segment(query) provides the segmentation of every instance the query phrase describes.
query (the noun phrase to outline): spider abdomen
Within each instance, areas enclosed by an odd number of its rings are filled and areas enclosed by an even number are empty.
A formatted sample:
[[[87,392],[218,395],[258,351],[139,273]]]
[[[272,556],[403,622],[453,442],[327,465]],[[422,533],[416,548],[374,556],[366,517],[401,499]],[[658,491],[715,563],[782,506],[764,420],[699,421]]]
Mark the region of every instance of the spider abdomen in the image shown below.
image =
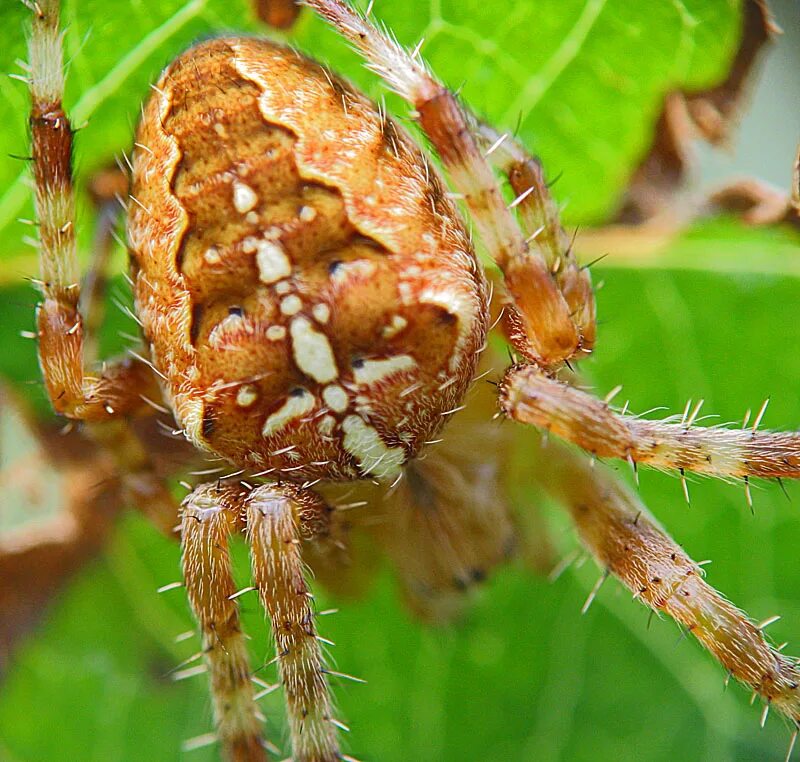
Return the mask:
[[[235,38],[209,41],[186,52],[166,70],[145,109],[137,138],[129,227],[138,314],[178,422],[194,443],[248,469],[274,471],[283,478],[390,478],[440,427],[443,415],[458,405],[473,375],[487,329],[487,288],[464,226],[436,174],[407,135],[377,111],[373,104],[314,62],[263,40]]]

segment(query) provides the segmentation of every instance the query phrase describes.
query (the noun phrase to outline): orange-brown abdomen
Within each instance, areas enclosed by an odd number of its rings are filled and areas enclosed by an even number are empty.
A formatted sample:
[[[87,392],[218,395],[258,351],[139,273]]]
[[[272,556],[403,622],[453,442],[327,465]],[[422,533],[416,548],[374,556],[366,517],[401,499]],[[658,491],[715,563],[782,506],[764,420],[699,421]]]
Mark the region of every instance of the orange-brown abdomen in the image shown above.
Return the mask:
[[[129,228],[137,311],[178,421],[192,441],[242,467],[292,479],[390,478],[436,432],[447,412],[458,406],[472,377],[487,331],[487,291],[470,240],[438,177],[409,138],[365,98],[316,63],[282,47],[258,39],[232,38],[208,41],[186,52],[164,73],[146,107],[137,138]]]

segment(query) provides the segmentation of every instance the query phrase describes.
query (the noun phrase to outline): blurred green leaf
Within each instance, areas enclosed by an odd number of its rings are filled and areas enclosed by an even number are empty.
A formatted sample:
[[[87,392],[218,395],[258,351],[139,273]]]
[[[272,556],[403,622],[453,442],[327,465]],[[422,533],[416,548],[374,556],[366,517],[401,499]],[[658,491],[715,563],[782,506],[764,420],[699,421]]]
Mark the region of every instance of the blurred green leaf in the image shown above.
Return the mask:
[[[722,79],[739,37],[739,4],[730,0],[665,0],[644,4],[620,0],[541,0],[510,5],[493,0],[383,0],[374,11],[409,46],[424,38],[423,54],[450,87],[463,87],[464,98],[493,122],[508,129],[519,125],[521,137],[544,159],[551,175],[562,175],[556,192],[569,203],[569,217],[578,223],[598,219],[611,207],[649,143],[665,92],[675,89],[700,89]],[[255,29],[251,4],[244,0],[146,0],[110,5],[102,0],[65,1],[65,44],[69,73],[66,105],[79,132],[75,146],[79,173],[85,176],[130,149],[133,129],[149,85],[171,58],[198,38],[223,31]],[[15,221],[31,215],[25,163],[9,157],[27,155],[27,95],[23,82],[3,77],[0,84],[0,242],[5,257],[18,252],[25,228]],[[377,98],[383,91],[348,47],[306,12],[293,38],[297,45],[360,83]],[[0,71],[23,74],[18,62],[26,59],[27,9],[18,1],[0,5],[0,26],[4,31]]]
[[[628,254],[613,250],[614,233],[605,243],[604,267],[680,269],[731,273],[743,275],[751,273],[800,276],[800,257],[798,253],[798,231],[787,225],[768,227],[754,227],[730,217],[716,217],[699,220],[672,240],[672,234],[666,234],[664,242],[669,244],[657,251],[635,251],[630,241],[625,241],[626,233],[617,234]],[[613,227],[596,229],[599,236]],[[577,246],[580,253],[581,240],[579,235]],[[630,236],[635,244],[636,233]]]

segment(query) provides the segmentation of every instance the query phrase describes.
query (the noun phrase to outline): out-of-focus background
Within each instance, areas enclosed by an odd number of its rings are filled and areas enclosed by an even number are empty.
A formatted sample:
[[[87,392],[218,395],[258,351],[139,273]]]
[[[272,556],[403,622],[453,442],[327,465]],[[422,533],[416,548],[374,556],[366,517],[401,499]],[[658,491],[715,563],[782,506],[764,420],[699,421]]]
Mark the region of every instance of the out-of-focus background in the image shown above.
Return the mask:
[[[706,181],[719,181],[727,177],[746,175],[759,177],[779,187],[788,188],[791,180],[791,162],[787,163],[786,158],[796,146],[800,128],[800,7],[796,0],[775,0],[768,4],[781,31],[772,48],[763,58],[758,76],[731,149],[727,151],[702,150],[699,172]]]
[[[352,602],[317,589],[318,607],[341,609],[320,623],[338,669],[368,680],[336,688],[340,714],[351,727],[347,748],[358,760],[443,760],[686,760],[708,762],[784,759],[791,731],[774,711],[762,731],[746,690],[724,686],[724,670],[670,622],[653,618],[614,581],[606,582],[586,616],[579,612],[599,573],[592,560],[571,565],[554,583],[529,568],[525,552],[483,584],[463,622],[440,629],[422,625],[405,611],[390,568],[380,565],[366,594]],[[423,55],[472,106],[507,129],[519,124],[521,137],[543,158],[570,226],[604,226],[612,217],[633,172],[648,151],[666,92],[708,88],[723,79],[739,42],[740,6],[727,0],[652,0],[544,0],[510,3],[494,0],[380,0],[374,10],[411,47],[424,36]],[[0,761],[35,762],[54,760],[212,760],[214,747],[182,754],[181,742],[211,730],[211,709],[203,676],[175,683],[169,673],[198,649],[197,639],[175,640],[193,628],[182,591],[154,592],[178,578],[179,551],[137,515],[128,513],[117,524],[100,551],[54,599],[37,625],[5,654],[0,693]],[[613,251],[593,269],[600,319],[598,350],[582,367],[601,396],[621,382],[633,412],[661,406],[680,414],[688,400],[703,398],[710,422],[735,421],[770,397],[765,427],[800,427],[799,238],[788,225],[749,226],[723,215],[697,221],[622,259]],[[189,42],[224,28],[260,29],[246,0],[141,1],[110,6],[105,0],[65,1],[70,110],[79,126],[75,159],[81,182],[129,145],[139,103],[161,67]],[[691,506],[686,505],[678,478],[642,469],[640,496],[695,560],[711,559],[707,579],[758,620],[782,614],[768,632],[792,654],[800,651],[799,487],[754,484],[752,515],[741,486],[690,478]],[[730,153],[696,146],[701,162],[688,181],[697,196],[733,175],[754,175],[788,190],[800,125],[800,12],[795,1],[772,3],[783,32],[762,61],[762,74]],[[0,83],[0,376],[45,416],[33,345],[18,334],[31,329],[35,295],[24,279],[35,274],[35,260],[22,238],[31,230],[15,220],[31,216],[22,165],[6,154],[26,155],[24,86],[5,78]],[[67,485],[40,455],[24,424],[4,404],[0,419],[0,533],[59,505]],[[305,13],[289,39],[380,96],[382,90],[342,42]],[[521,482],[514,485],[514,504],[523,513],[534,502],[543,509],[557,561],[577,549],[575,535],[559,510]],[[24,57],[24,7],[13,3],[0,5],[1,72],[19,72],[15,59]],[[253,599],[242,604],[255,664],[272,658],[261,613]],[[134,325],[111,306],[103,342],[106,352],[120,351]],[[271,740],[287,749],[279,694],[264,700]],[[91,213],[82,204],[83,249],[90,247]],[[24,591],[27,577],[5,575],[0,585]],[[239,546],[236,566],[246,581],[246,552]],[[114,299],[129,299],[120,279],[111,287]],[[539,436],[519,428],[523,472],[526,438]],[[628,467],[598,463],[630,480]]]

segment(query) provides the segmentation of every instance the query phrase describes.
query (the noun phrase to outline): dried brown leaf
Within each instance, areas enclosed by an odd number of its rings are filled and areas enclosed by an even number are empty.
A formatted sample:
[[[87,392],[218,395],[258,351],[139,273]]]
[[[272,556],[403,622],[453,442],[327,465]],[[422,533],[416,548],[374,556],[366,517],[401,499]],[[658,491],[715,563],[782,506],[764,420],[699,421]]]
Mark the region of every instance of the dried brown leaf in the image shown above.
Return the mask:
[[[748,224],[756,225],[775,224],[786,222],[800,227],[800,215],[796,199],[792,199],[787,193],[764,182],[753,178],[744,178],[727,185],[709,195],[707,211],[714,212],[729,212],[735,214]]]
[[[671,92],[665,98],[664,107],[654,132],[653,144],[634,175],[615,221],[621,223],[641,223],[665,212],[684,185],[692,163],[691,143],[699,138],[715,146],[725,145],[730,139],[750,91],[757,63],[766,46],[780,30],[774,22],[765,0],[747,0],[743,8],[740,45],[732,61],[728,75],[723,82],[709,89],[693,93]]]
[[[120,486],[110,459],[75,430],[65,431],[54,425],[40,422],[17,396],[5,388],[0,388],[1,414],[12,413],[38,444],[35,451],[3,465],[0,475],[0,483],[31,495],[31,510],[33,514],[43,479],[57,479],[61,487],[58,506],[47,506],[47,516],[31,515],[31,520],[0,534],[0,674],[4,670],[16,644],[42,619],[51,600],[83,565],[99,551],[122,504]]]

